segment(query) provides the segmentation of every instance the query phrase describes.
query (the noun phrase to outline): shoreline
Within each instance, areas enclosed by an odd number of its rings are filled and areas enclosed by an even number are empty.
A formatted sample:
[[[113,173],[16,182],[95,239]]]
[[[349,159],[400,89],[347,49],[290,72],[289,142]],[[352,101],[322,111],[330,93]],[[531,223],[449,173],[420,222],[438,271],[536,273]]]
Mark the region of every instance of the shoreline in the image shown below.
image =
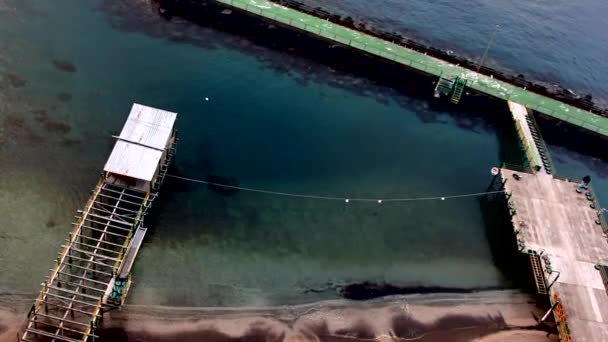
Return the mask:
[[[297,305],[269,307],[182,307],[143,305],[126,305],[120,310],[106,314],[101,328],[97,330],[101,341],[203,341],[341,341],[350,340],[403,341],[407,340],[426,341],[442,341],[449,337],[451,341],[500,341],[512,339],[531,341],[557,341],[553,325],[538,325],[536,318],[542,316],[543,310],[537,306],[533,297],[515,290],[500,290],[464,294],[458,293],[418,294],[385,297],[367,301],[355,301],[340,299]],[[24,303],[31,303],[31,298],[21,295],[0,295],[0,341],[14,341],[19,327],[25,320]]]

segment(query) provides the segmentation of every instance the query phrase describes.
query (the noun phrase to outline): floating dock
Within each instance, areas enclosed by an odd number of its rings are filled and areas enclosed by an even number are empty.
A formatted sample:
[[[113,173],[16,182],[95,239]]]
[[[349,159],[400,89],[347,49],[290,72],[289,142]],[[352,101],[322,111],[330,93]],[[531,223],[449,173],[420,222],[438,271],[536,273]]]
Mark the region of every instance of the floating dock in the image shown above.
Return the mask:
[[[123,304],[131,284],[131,270],[147,229],[142,226],[144,218],[155,199],[174,154],[177,140],[174,126],[177,114],[137,104],[134,104],[127,120],[117,140],[99,181],[83,210],[79,210],[76,222],[52,269],[28,315],[28,320],[19,341],[38,341],[42,340],[71,342],[92,341],[96,338],[95,331],[105,312],[119,307]]]
[[[236,10],[260,17],[271,22],[324,39],[340,45],[344,46],[397,63],[409,68],[438,77],[436,94],[449,96],[452,102],[458,103],[464,91],[468,88],[507,101],[511,101],[554,118],[588,130],[603,136],[608,136],[608,118],[603,117],[517,86],[451,63],[439,59],[398,44],[349,28],[331,22],[300,11],[265,0],[214,0],[217,2]]]

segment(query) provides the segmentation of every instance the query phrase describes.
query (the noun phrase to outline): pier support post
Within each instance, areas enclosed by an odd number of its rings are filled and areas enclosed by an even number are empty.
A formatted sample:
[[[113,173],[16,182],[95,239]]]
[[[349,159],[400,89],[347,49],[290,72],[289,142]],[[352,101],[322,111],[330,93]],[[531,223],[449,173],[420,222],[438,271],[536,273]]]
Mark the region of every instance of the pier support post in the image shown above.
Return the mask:
[[[45,293],[48,293],[48,284],[46,280],[44,283],[44,289]],[[48,314],[48,308],[46,300],[44,302],[45,314]]]

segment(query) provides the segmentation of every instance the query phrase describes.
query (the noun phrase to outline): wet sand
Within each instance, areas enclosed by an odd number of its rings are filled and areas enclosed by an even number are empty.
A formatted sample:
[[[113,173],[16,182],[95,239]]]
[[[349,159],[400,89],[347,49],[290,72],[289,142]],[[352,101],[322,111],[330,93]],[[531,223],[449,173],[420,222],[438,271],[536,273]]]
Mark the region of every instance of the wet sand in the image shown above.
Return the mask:
[[[104,317],[103,328],[98,331],[101,341],[151,341],[155,342],[176,341],[208,341],[212,342],[237,341],[476,341],[483,342],[506,341],[557,341],[553,325],[538,325],[536,318],[544,314],[530,296],[513,291],[488,291],[471,294],[430,294],[387,297],[372,301],[357,302],[341,300],[319,302],[305,305],[264,308],[203,308],[127,305],[121,310],[112,312]],[[26,296],[2,296],[0,314],[0,341],[15,341],[16,331],[25,318]]]

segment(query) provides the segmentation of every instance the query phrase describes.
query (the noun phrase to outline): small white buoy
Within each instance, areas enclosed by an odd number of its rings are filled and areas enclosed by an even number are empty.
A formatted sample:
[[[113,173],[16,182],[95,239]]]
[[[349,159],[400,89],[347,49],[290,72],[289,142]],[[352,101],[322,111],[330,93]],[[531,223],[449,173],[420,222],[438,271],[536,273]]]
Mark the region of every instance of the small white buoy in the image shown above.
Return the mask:
[[[345,202],[348,203],[349,203],[350,200],[349,199],[345,199]]]
[[[205,97],[205,101],[209,101],[209,97]]]
[[[445,199],[445,197],[441,197],[441,200],[444,201]]]
[[[381,204],[382,202],[382,200],[378,200],[378,203]]]

